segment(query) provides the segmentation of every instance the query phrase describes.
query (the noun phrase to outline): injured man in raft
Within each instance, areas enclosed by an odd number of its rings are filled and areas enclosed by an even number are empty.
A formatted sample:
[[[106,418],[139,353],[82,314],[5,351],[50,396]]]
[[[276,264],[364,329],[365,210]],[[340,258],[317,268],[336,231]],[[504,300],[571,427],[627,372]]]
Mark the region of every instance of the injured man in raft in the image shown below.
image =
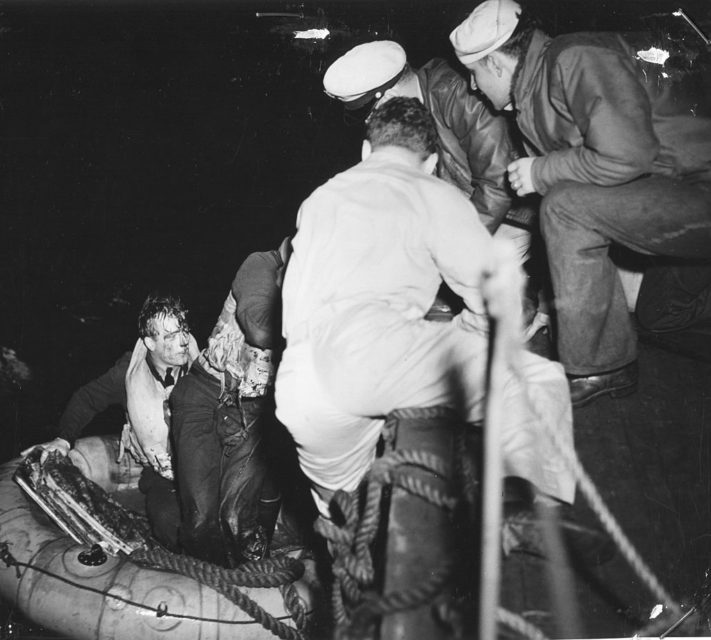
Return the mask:
[[[489,340],[486,283],[501,265],[501,251],[479,219],[475,207],[459,190],[432,175],[437,162],[437,135],[431,115],[417,99],[396,97],[377,107],[368,118],[361,162],[318,187],[300,206],[292,254],[283,285],[283,329],[287,344],[276,379],[277,416],[297,442],[300,466],[311,482],[313,495],[323,519],[331,517],[329,502],[337,491],[355,492],[373,464],[386,416],[397,409],[442,406],[456,408],[465,422],[476,426],[485,418]],[[609,558],[610,544],[602,533],[576,524],[570,510],[575,497],[575,478],[550,434],[573,450],[572,412],[567,380],[561,365],[521,349],[516,372],[508,367],[501,390],[505,418],[499,428],[505,476],[519,479],[531,491],[531,501],[511,503],[506,522],[518,536],[516,546],[533,548],[539,538],[533,508],[534,501],[560,514],[569,547],[593,563]],[[465,308],[449,322],[430,322],[425,317],[443,281],[462,299]],[[521,295],[514,283],[510,294]]]

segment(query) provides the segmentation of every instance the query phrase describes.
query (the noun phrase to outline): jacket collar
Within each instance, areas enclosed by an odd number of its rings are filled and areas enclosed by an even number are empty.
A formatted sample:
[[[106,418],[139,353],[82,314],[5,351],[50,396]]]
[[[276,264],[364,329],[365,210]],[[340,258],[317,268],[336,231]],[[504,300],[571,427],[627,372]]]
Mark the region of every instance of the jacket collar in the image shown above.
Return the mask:
[[[519,63],[515,71],[512,81],[512,92],[516,111],[521,111],[520,106],[524,102],[530,78],[535,74],[542,64],[542,57],[544,52],[548,47],[552,38],[540,30],[536,30],[531,34],[531,39],[524,58]]]
[[[187,364],[180,367],[172,367],[167,370],[166,374],[166,378],[162,378],[151,358],[150,352],[147,352],[145,359],[149,370],[152,376],[165,388],[173,385],[183,375],[187,372]],[[171,374],[171,378],[168,378],[167,373],[169,370]]]

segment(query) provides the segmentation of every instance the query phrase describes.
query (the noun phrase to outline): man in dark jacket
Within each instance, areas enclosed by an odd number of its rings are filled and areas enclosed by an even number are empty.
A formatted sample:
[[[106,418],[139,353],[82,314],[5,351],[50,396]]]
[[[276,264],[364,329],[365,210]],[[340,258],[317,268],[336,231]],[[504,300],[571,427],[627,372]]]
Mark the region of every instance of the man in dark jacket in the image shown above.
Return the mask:
[[[121,406],[126,412],[127,421],[122,436],[122,445],[143,467],[138,487],[146,497],[146,511],[155,537],[164,545],[172,550],[178,550],[179,509],[172,474],[169,449],[167,443],[170,417],[167,400],[176,382],[186,373],[197,352],[197,344],[188,331],[185,308],[180,300],[171,296],[149,295],[143,304],[138,321],[139,338],[133,351],[128,351],[105,373],[81,387],[73,394],[59,420],[59,435],[51,441],[26,448],[21,455],[26,456],[35,448],[41,448],[43,457],[53,450],[64,456],[68,455],[75,441],[95,417],[112,406]],[[131,417],[130,406],[135,406],[142,416],[159,415],[158,427],[159,433],[143,433],[139,421]],[[149,440],[152,445],[163,440],[166,446],[158,451],[148,445]],[[136,406],[145,403],[156,406]]]
[[[466,79],[443,59],[435,58],[416,69],[408,64],[405,50],[395,41],[379,40],[357,45],[331,64],[324,75],[323,84],[327,94],[343,102],[346,109],[353,110],[372,102],[374,108],[394,97],[413,97],[423,103],[433,117],[438,135],[438,154],[437,175],[464,192],[474,205],[482,222],[489,232],[514,244],[520,265],[524,265],[531,256],[531,229],[537,213],[537,198],[516,198],[507,183],[506,171],[510,162],[520,155],[509,130],[514,126],[511,119],[495,113],[485,101],[470,91]],[[536,292],[531,288],[529,304],[525,308],[526,337],[530,338],[540,329],[548,324],[548,317],[542,308],[537,310],[538,302]],[[435,318],[444,300],[439,298],[429,317]]]
[[[523,227],[523,253],[527,252],[530,236],[526,228],[531,223],[531,211],[512,210],[512,194],[506,183],[506,167],[517,156],[509,131],[510,123],[507,118],[493,112],[485,102],[469,91],[466,80],[442,59],[432,59],[417,70],[409,66],[404,49],[396,42],[384,40],[365,43],[351,49],[332,64],[324,75],[323,83],[327,94],[342,101],[347,109],[356,109],[370,102],[377,106],[389,98],[397,96],[418,98],[433,116],[437,128],[439,157],[437,175],[464,191],[475,206],[484,225],[493,235],[503,224]],[[518,238],[522,234],[508,228],[504,233]]]
[[[634,391],[637,383],[637,344],[621,283],[607,252],[615,242],[641,253],[707,261],[711,244],[711,121],[690,112],[677,114],[654,93],[654,83],[647,82],[633,51],[620,35],[597,33],[576,33],[550,38],[536,27],[536,22],[512,0],[485,0],[449,35],[458,58],[472,73],[472,87],[484,93],[496,110],[514,109],[530,157],[517,159],[508,166],[509,181],[519,196],[535,192],[544,196],[540,210],[542,231],[547,248],[558,318],[558,352],[567,372],[574,406],[581,406],[602,395],[620,396]]]

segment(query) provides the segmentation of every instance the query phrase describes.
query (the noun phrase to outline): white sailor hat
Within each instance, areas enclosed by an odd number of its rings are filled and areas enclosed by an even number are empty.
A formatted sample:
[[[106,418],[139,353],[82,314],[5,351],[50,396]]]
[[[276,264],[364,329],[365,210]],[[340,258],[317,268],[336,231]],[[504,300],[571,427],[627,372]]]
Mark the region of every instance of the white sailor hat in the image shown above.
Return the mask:
[[[405,69],[407,61],[404,49],[396,42],[384,40],[370,42],[356,46],[333,62],[326,71],[323,78],[324,89],[327,94],[342,101],[347,109],[357,109],[373,99],[381,97],[384,91],[396,84]]]
[[[450,33],[450,39],[459,60],[465,65],[479,60],[498,48],[510,38],[516,28],[521,10],[520,5],[513,0],[485,0],[457,27]]]

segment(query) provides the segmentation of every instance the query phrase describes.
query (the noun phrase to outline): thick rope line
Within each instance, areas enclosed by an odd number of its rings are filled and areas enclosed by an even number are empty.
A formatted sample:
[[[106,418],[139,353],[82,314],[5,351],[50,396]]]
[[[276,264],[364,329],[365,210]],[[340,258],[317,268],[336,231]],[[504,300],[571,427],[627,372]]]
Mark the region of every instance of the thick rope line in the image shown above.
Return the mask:
[[[230,625],[252,625],[255,621],[241,621],[174,613],[159,607],[153,607],[144,603],[120,596],[109,588],[104,590],[85,585],[33,564],[17,561],[9,552],[7,542],[0,542],[0,559],[9,567],[15,567],[17,580],[23,577],[20,568],[24,568],[45,575],[79,590],[92,593],[133,606],[139,609],[152,612],[158,617],[168,617],[176,619]]]
[[[133,561],[144,562],[162,568],[166,568],[197,580],[225,596],[266,629],[284,640],[304,640],[303,635],[296,629],[281,622],[267,612],[257,603],[239,590],[237,586],[229,580],[230,570],[226,570],[206,562],[184,556],[179,556],[162,549],[144,550],[140,549],[129,556]]]
[[[655,575],[638,553],[603,500],[594,483],[585,470],[576,453],[551,426],[540,418],[544,413],[541,400],[533,394],[518,368],[511,368],[514,374],[525,390],[527,399],[531,407],[567,464],[578,480],[579,487],[604,528],[609,534],[630,566],[634,570],[650,591],[658,600],[664,603],[678,614],[682,613],[680,606],[661,584]]]
[[[428,483],[419,478],[414,478],[409,475],[399,477],[395,480],[394,484],[411,494],[421,498],[432,504],[450,511],[454,509],[457,503],[456,499]]]
[[[167,569],[184,574],[190,571],[195,571],[194,566],[208,580],[233,586],[252,587],[277,587],[288,582],[292,582],[301,578],[305,570],[304,564],[294,558],[282,557],[266,561],[260,561],[260,566],[253,563],[251,569],[243,565],[236,569],[227,569],[186,556],[174,554],[162,549],[138,549],[129,557],[133,560],[145,564],[149,563],[159,568]],[[270,569],[266,569],[268,562],[273,565]]]
[[[374,579],[374,570],[370,546],[376,536],[380,521],[382,494],[384,487],[395,483],[412,493],[439,506],[452,507],[454,499],[420,479],[402,473],[393,481],[397,469],[408,465],[420,467],[439,477],[446,477],[446,467],[441,459],[426,451],[410,450],[401,450],[391,452],[376,460],[366,478],[366,496],[362,514],[358,516],[357,501],[353,495],[338,490],[332,498],[345,520],[341,527],[320,517],[315,524],[315,530],[331,543],[333,557],[332,570],[335,579],[332,588],[331,601],[335,623],[343,632],[347,626],[355,624],[362,625],[374,616],[419,606],[435,597],[442,589],[451,573],[451,566],[439,570],[425,583],[410,590],[378,596],[363,590],[371,585]],[[434,407],[432,413],[438,417],[451,414],[450,410]],[[354,605],[350,615],[344,597]],[[412,411],[412,416],[422,417],[421,411]],[[411,412],[399,411],[400,415]]]
[[[496,617],[498,622],[512,629],[521,635],[532,640],[549,640],[537,627],[530,623],[521,616],[500,607],[496,611]]]
[[[306,604],[299,594],[298,591],[293,583],[280,585],[279,589],[287,609],[292,616],[297,628],[301,630],[305,629],[308,613]]]

